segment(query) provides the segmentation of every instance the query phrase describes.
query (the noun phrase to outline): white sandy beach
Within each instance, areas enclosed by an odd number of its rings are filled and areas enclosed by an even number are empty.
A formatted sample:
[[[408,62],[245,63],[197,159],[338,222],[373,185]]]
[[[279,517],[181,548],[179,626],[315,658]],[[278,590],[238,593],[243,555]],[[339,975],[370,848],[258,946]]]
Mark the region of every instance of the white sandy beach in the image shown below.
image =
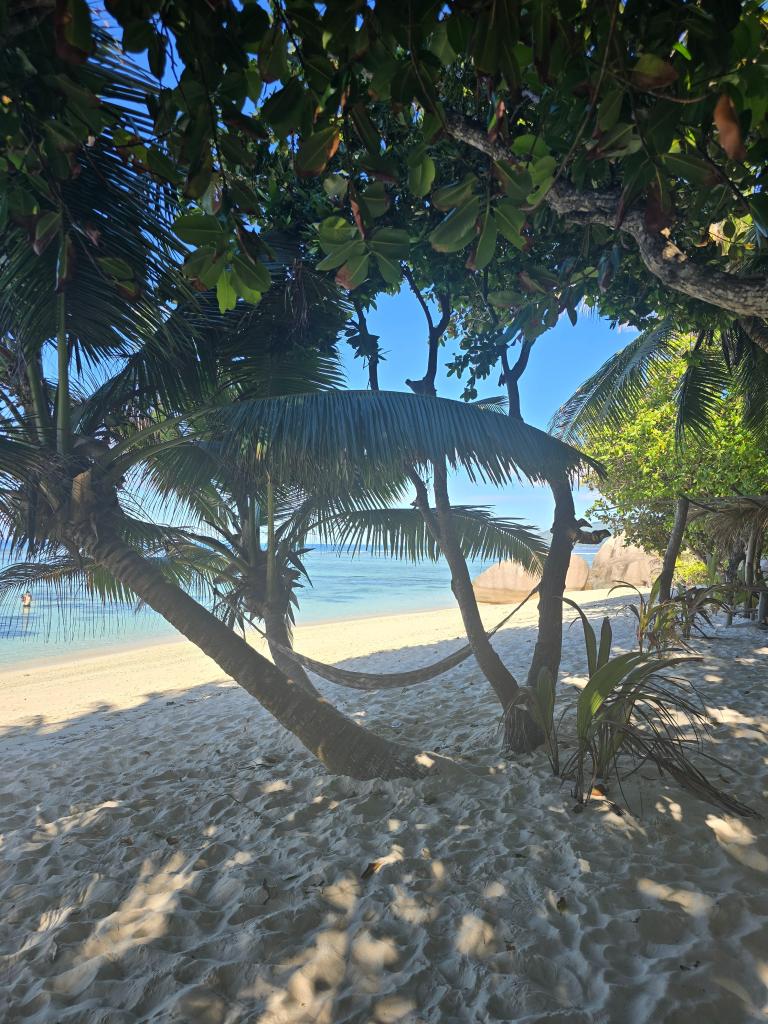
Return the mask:
[[[527,1022],[574,1024],[730,1024],[768,1020],[768,825],[731,818],[644,769],[624,792],[610,791],[622,816],[604,799],[575,815],[569,787],[553,777],[542,751],[510,763],[499,756],[497,704],[472,660],[426,686],[369,696],[323,684],[324,693],[369,726],[469,764],[496,766],[490,776],[365,783],[328,776],[305,750],[193,646],[179,642],[0,674],[0,1020],[38,1024],[217,1024]],[[765,634],[742,624],[695,645],[705,660],[691,670],[713,718],[713,751],[741,773],[712,769],[741,799],[768,815],[768,726]],[[461,636],[458,613],[452,610],[300,627],[295,646],[322,660],[386,671],[436,660]],[[533,608],[527,608],[493,641],[513,671],[523,676],[534,640]],[[584,655],[581,628],[566,631],[564,692],[584,682]],[[577,595],[593,619],[624,602],[598,591]],[[618,639],[629,646],[630,620],[617,619]],[[504,607],[484,608],[488,625],[503,617]],[[364,878],[369,863],[383,859],[382,869]]]

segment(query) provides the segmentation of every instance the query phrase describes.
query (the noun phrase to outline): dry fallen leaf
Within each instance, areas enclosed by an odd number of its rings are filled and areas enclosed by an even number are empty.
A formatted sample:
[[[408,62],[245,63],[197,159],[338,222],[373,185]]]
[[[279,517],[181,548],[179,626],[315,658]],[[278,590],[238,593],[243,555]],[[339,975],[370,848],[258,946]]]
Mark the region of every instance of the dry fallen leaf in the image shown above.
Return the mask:
[[[561,913],[565,913],[568,909],[567,900],[565,896],[561,896],[557,901],[556,905],[556,909]]]

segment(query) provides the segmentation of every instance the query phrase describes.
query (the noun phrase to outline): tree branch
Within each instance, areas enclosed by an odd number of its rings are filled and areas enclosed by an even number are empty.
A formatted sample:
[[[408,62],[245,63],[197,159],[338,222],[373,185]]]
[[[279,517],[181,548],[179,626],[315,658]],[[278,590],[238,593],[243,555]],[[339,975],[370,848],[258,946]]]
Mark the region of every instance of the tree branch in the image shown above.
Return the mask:
[[[521,348],[514,366],[510,368],[507,345],[503,346],[501,350],[501,360],[503,372],[502,381],[506,387],[508,398],[508,415],[513,419],[522,420],[519,392],[519,381],[527,366],[534,341],[524,338],[521,343]]]
[[[436,396],[435,382],[437,371],[438,350],[441,338],[448,326],[451,315],[451,305],[450,294],[438,291],[437,296],[441,312],[440,320],[435,324],[427,303],[415,280],[411,268],[406,265],[402,268],[404,275],[423,310],[428,326],[428,360],[426,373],[424,377],[418,380],[406,379],[405,383],[417,394]]]
[[[617,191],[583,191],[559,181],[547,193],[542,201],[571,224],[598,224],[627,234],[636,241],[641,259],[648,270],[669,288],[741,316],[768,318],[768,277],[742,277],[692,262],[668,237],[647,227],[642,210],[634,207],[621,216],[621,194]],[[448,114],[445,128],[452,137],[497,160],[503,160],[521,166],[522,162],[506,145],[490,139],[482,127],[461,116]]]

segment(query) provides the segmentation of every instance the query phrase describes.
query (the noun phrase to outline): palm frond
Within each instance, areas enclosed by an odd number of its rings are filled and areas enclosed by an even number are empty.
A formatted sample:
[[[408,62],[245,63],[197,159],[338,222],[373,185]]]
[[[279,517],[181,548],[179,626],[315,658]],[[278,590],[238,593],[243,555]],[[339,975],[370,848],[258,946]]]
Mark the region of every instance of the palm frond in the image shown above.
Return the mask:
[[[363,549],[375,554],[414,561],[428,560],[437,561],[441,555],[439,546],[428,530],[420,512],[414,508],[378,508],[342,512],[321,520],[316,527],[322,540],[355,555]],[[475,506],[453,506],[452,517],[458,540],[465,558],[496,562],[508,559],[519,563],[529,572],[540,573],[547,546],[543,539],[533,528],[514,519],[494,517],[487,508]]]
[[[675,430],[677,445],[684,443],[686,433],[702,437],[712,425],[712,418],[722,403],[729,384],[729,374],[721,353],[703,349],[692,352],[685,371],[679,382],[676,397],[677,412]]]
[[[556,412],[550,424],[550,431],[556,436],[575,444],[582,443],[593,429],[606,425],[617,425],[633,409],[643,393],[653,368],[678,356],[681,332],[674,323],[665,320],[641,334],[603,364]]]
[[[454,401],[393,392],[344,391],[297,395],[238,403],[217,412],[217,436],[234,457],[240,454],[244,437],[277,478],[285,483],[298,479],[306,488],[330,478],[343,481],[366,469],[371,476],[400,475],[407,466],[425,466],[446,460],[454,468],[461,466],[472,480],[483,479],[499,485],[521,477],[541,483],[554,473],[571,473],[588,466],[599,472],[600,466],[572,447],[524,423]]]

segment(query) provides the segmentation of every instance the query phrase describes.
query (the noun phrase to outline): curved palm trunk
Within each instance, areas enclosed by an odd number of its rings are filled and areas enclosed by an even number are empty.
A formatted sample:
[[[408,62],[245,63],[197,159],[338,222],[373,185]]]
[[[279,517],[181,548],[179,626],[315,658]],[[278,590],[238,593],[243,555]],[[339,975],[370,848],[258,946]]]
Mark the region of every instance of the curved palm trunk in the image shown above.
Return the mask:
[[[539,589],[538,632],[527,680],[527,686],[534,686],[542,669],[546,669],[552,679],[557,680],[561,660],[562,646],[563,597],[574,541],[575,510],[571,486],[567,475],[549,480],[555,504],[551,545],[544,561]]]
[[[417,760],[418,753],[369,732],[340,713],[330,703],[307,692],[290,680],[219,620],[178,587],[168,583],[159,571],[101,523],[77,532],[79,545],[207,655],[261,704],[332,772],[362,779],[416,776],[425,772]]]
[[[689,505],[689,499],[682,496],[677,501],[673,526],[664,556],[662,570],[659,577],[659,589],[658,600],[661,602],[670,600],[675,567],[681,548],[688,517]]]
[[[287,626],[284,615],[278,611],[268,608],[264,611],[264,626],[270,653],[275,664],[289,681],[296,683],[304,691],[319,698],[320,694],[313,685],[303,667],[289,658],[282,652],[281,647],[293,648],[292,639]]]

